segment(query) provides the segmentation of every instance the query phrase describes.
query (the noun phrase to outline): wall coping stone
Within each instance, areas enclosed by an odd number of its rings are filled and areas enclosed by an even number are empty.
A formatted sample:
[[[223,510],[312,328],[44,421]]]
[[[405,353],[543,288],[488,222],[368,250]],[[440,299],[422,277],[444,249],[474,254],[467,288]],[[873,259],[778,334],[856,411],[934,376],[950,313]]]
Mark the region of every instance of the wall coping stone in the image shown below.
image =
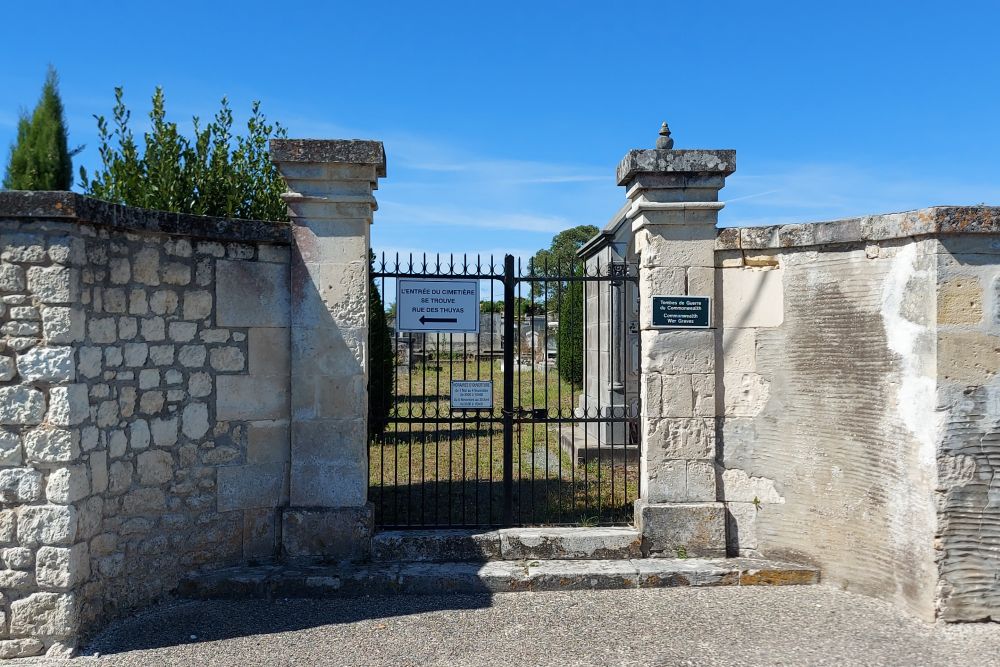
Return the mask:
[[[147,232],[204,239],[256,243],[291,244],[291,225],[286,222],[232,219],[158,211],[107,202],[73,192],[63,191],[0,191],[0,219],[40,219],[75,220],[81,223],[100,225],[132,231]]]
[[[376,166],[377,177],[386,177],[386,160],[383,142],[371,140],[328,140],[306,139],[271,139],[270,144],[270,155],[272,162],[339,163],[362,164],[371,164]]]
[[[736,170],[736,150],[676,150],[654,149],[636,149],[628,152],[617,167],[617,179],[619,185],[625,185],[639,173],[677,173],[719,175],[730,175]]]
[[[1000,234],[1000,207],[978,206],[940,206],[887,214],[880,214],[823,222],[753,227],[728,227],[719,229],[715,250],[774,249],[845,243],[889,240],[930,235],[970,234],[995,235]]]

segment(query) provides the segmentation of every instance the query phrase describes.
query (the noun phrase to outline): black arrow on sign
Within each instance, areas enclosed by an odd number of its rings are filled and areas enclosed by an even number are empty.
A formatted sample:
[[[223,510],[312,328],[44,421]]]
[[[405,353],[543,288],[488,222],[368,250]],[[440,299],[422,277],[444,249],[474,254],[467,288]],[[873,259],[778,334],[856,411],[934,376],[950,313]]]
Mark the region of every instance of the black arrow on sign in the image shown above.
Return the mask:
[[[433,323],[457,323],[457,318],[434,318],[423,316],[419,319],[420,324]]]

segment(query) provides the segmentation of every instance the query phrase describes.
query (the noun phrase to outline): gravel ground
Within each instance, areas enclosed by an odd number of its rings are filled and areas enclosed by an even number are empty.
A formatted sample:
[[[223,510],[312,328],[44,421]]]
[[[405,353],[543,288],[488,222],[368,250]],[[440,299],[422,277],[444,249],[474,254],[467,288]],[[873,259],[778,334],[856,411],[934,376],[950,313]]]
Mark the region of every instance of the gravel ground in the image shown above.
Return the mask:
[[[1000,665],[1000,624],[931,625],[915,620],[881,602],[820,586],[805,586],[520,593],[491,596],[421,596],[333,600],[173,602],[111,625],[91,642],[74,665],[323,665],[491,665],[753,665]],[[31,659],[18,662],[25,665],[62,665],[66,662]]]

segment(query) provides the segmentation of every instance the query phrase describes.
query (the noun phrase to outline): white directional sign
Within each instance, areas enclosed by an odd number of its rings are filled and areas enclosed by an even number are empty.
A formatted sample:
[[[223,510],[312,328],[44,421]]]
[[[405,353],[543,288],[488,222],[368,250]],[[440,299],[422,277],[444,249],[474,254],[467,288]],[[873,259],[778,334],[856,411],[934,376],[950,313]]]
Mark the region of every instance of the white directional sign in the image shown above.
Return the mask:
[[[493,382],[472,380],[458,381],[451,381],[450,403],[452,410],[465,409],[491,409],[493,405]]]
[[[479,280],[444,280],[399,278],[397,282],[397,330],[403,332],[472,333],[479,333],[480,318]]]

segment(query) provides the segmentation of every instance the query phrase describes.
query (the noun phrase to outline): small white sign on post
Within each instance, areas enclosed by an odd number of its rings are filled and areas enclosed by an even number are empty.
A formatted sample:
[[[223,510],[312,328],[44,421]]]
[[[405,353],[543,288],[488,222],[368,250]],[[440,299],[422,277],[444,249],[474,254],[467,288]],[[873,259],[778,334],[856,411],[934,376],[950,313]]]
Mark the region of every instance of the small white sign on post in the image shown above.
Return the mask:
[[[397,282],[397,331],[405,332],[458,333],[479,333],[480,323],[479,280],[443,280],[399,278]]]
[[[450,404],[452,410],[469,409],[493,409],[493,381],[470,380],[456,381],[451,381]]]

